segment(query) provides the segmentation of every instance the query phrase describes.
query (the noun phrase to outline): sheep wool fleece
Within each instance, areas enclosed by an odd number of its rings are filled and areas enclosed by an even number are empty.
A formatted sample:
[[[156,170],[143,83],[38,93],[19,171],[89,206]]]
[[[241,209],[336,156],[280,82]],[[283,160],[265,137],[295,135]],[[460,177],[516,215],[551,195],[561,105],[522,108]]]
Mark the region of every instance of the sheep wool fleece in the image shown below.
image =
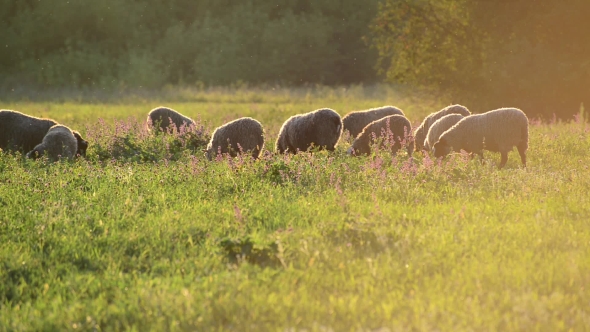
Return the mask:
[[[209,160],[212,160],[219,152],[224,153],[229,153],[233,158],[241,151],[245,152],[249,151],[253,158],[258,158],[264,146],[264,136],[263,127],[259,121],[249,117],[245,117],[230,122],[219,127],[213,132],[212,137],[207,147],[206,153]]]
[[[51,127],[43,139],[41,144],[37,145],[34,149],[27,153],[27,157],[32,158],[37,158],[46,155],[51,161],[55,161],[60,158],[71,159],[76,155],[77,147],[77,140],[70,128],[62,125],[56,125]]]
[[[481,114],[472,115],[464,118],[441,135],[438,141],[434,146],[434,153],[436,157],[443,156],[449,153],[452,148],[455,151],[465,150],[470,153],[476,153],[482,156],[482,150],[486,150],[501,153],[501,161],[499,167],[502,168],[506,163],[508,158],[507,154],[516,146],[520,154],[522,163],[526,166],[526,151],[528,148],[528,120],[525,114],[520,109],[514,108],[502,108]]]
[[[280,130],[278,138],[276,142],[276,151],[281,154],[286,152],[295,154],[299,151],[306,151],[313,146],[330,151],[334,150],[342,131],[342,121],[338,113],[331,109],[325,108],[311,112],[290,117],[283,125]]]
[[[425,118],[415,131],[414,136],[415,136],[416,146],[415,144],[416,151],[424,150],[424,142],[427,135],[429,131],[431,125],[439,119],[449,114],[460,114],[466,117],[471,114],[469,110],[464,106],[456,104],[454,105],[450,105],[444,108],[437,112],[431,114]]]
[[[384,107],[375,108],[367,110],[361,111],[357,111],[351,112],[342,118],[343,126],[343,131],[348,130],[352,138],[356,138],[369,123],[390,115],[400,115],[405,116],[402,110],[394,106],[382,106]]]

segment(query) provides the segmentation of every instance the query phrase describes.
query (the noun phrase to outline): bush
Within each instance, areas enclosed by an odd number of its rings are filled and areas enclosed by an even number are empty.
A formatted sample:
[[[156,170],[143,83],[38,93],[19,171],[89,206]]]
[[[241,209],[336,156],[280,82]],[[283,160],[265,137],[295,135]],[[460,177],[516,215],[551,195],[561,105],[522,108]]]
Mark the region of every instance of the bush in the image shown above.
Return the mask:
[[[156,162],[164,160],[178,160],[186,153],[198,154],[208,143],[210,135],[199,122],[195,127],[181,127],[180,131],[173,130],[169,133],[153,132],[148,132],[144,122],[139,121],[135,118],[130,118],[125,121],[116,121],[114,127],[109,126],[102,120],[95,126],[87,128],[87,139],[92,147],[89,158],[104,161],[113,159],[134,162]]]

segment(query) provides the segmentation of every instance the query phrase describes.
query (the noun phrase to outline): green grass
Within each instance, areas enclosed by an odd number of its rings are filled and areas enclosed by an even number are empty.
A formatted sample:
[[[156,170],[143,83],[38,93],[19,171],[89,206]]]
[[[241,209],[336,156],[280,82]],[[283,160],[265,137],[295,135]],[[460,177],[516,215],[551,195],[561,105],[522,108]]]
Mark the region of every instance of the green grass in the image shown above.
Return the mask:
[[[496,170],[500,155],[487,152],[484,165],[458,153],[440,163],[418,154],[411,162],[404,153],[394,158],[382,152],[370,158],[347,158],[344,143],[332,155],[325,152],[290,157],[267,155],[257,161],[239,158],[208,163],[200,153],[183,150],[169,159],[163,149],[160,161],[132,162],[127,159],[100,160],[95,144],[90,146],[87,160],[50,164],[1,153],[0,157],[0,330],[136,330],[203,330],[356,331],[383,328],[394,330],[584,330],[590,323],[590,182],[589,171],[590,127],[574,121],[531,125],[528,169],[521,168],[517,152],[511,152],[506,169]],[[402,96],[392,91],[372,93],[361,87],[348,91],[324,88],[310,92],[218,91],[201,92],[178,103],[156,98],[101,102],[5,102],[1,107],[53,118],[83,132],[94,143],[109,145],[109,137],[97,136],[98,129],[114,132],[114,119],[142,122],[150,108],[163,104],[203,121],[209,129],[237,116],[254,116],[265,125],[269,150],[281,124],[289,115],[328,106],[343,114],[351,110],[387,104],[398,105],[414,123],[445,104]],[[138,148],[153,149],[159,138],[147,137],[138,140]],[[126,134],[134,136],[134,126]]]

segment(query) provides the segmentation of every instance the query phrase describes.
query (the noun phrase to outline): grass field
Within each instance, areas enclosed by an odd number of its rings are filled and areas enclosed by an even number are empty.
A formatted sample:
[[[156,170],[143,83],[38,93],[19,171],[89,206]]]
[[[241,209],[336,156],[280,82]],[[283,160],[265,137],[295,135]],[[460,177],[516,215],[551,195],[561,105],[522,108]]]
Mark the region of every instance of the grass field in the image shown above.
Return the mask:
[[[458,153],[440,162],[418,154],[411,160],[403,153],[393,158],[382,151],[369,158],[349,158],[342,143],[335,152],[281,156],[266,153],[258,162],[243,158],[209,162],[198,152],[170,146],[171,142],[141,133],[141,124],[150,108],[163,104],[201,121],[207,130],[240,116],[253,116],[264,124],[270,151],[282,122],[293,114],[329,106],[343,115],[348,111],[389,104],[400,106],[414,124],[449,102],[404,96],[390,89],[357,87],[349,89],[185,91],[177,94],[101,101],[4,101],[0,107],[39,116],[47,116],[80,131],[91,142],[87,160],[51,164],[0,153],[0,331],[111,330],[343,331],[456,330],[586,330],[590,324],[590,157],[590,127],[581,121],[558,121],[550,124],[531,121],[527,169],[523,169],[516,151],[511,152],[506,169],[496,170],[500,155],[487,152],[484,164]],[[112,134],[134,138],[133,148],[150,153],[147,161],[128,151],[119,158],[104,157],[113,147]],[[486,111],[466,104],[474,112]]]

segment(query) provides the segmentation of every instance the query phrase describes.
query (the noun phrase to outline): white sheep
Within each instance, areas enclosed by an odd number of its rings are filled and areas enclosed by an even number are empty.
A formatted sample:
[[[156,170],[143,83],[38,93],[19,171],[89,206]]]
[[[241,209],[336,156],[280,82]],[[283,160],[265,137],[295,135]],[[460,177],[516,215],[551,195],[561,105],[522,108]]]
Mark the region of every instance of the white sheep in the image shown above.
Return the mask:
[[[450,128],[465,117],[460,114],[449,114],[442,117],[436,121],[431,125],[425,140],[424,141],[424,147],[426,151],[431,151],[434,144],[438,141],[441,134]]]
[[[415,141],[415,147],[416,151],[424,150],[424,141],[428,133],[430,126],[440,118],[449,114],[460,114],[464,116],[467,116],[471,114],[469,110],[464,106],[456,104],[454,105],[450,105],[444,108],[437,112],[431,114],[425,118],[422,122],[416,129],[414,133]]]
[[[441,135],[438,141],[434,145],[434,153],[435,157],[439,157],[447,155],[451,150],[458,151],[463,150],[470,153],[475,153],[479,155],[483,158],[483,150],[501,153],[501,160],[499,168],[502,168],[506,163],[508,159],[508,152],[516,146],[521,157],[522,164],[526,167],[526,152],[528,148],[528,120],[524,112],[516,108],[503,108],[480,114],[472,115],[464,118]]]

